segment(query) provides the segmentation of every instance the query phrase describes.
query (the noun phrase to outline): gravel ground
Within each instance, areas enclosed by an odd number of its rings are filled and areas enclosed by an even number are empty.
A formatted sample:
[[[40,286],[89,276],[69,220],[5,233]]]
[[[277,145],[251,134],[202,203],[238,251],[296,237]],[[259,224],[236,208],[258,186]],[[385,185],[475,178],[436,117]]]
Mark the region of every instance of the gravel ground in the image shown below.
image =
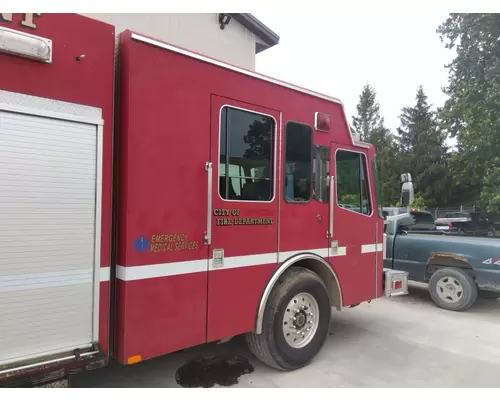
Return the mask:
[[[469,310],[460,314],[439,309],[432,302],[424,285],[411,284],[410,295],[391,299],[385,298],[334,314],[330,336],[323,350],[308,367],[292,372],[279,372],[265,366],[253,357],[239,338],[222,345],[208,344],[130,366],[120,366],[113,363],[105,369],[84,373],[71,378],[71,387],[180,387],[175,378],[176,371],[189,361],[198,357],[247,357],[250,364],[245,370],[255,370],[223,385],[237,387],[500,387],[500,300],[480,300]],[[218,370],[222,375],[228,371]]]

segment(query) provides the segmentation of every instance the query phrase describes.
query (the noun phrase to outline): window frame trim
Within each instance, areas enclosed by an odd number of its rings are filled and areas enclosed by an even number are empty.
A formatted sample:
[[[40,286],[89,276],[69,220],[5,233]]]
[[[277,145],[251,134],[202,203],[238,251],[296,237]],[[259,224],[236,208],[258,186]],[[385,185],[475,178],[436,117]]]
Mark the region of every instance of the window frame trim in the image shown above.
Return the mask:
[[[374,212],[373,201],[373,192],[371,183],[370,174],[368,168],[368,159],[367,154],[361,151],[353,150],[346,148],[342,147],[338,147],[335,151],[335,157],[334,161],[335,165],[335,203],[338,208],[355,214],[369,218],[373,217]],[[339,150],[341,151],[345,151],[362,155],[364,158],[368,176],[368,188],[370,196],[371,212],[369,215],[358,212],[348,209],[341,207],[338,202],[338,190],[337,167],[337,154]]]
[[[306,123],[294,120],[287,120],[284,125],[283,144],[284,151],[282,164],[283,168],[283,176],[279,178],[281,178],[283,182],[282,188],[283,190],[283,201],[288,204],[296,204],[305,205],[310,204],[313,200],[313,183],[312,174],[314,170],[313,158],[314,134],[314,130],[312,126]],[[287,136],[286,131],[289,123],[294,123],[298,125],[302,125],[307,127],[311,129],[311,160],[310,164],[311,168],[310,185],[310,200],[302,202],[292,201],[287,200],[285,196],[285,185],[286,181],[285,177],[286,155],[287,146],[286,148]]]
[[[328,145],[318,144],[313,141],[312,151],[314,152],[314,148],[315,146],[319,147],[323,147],[327,149],[328,151],[328,161],[330,165],[329,164],[328,173],[328,178],[327,178],[329,181],[331,174],[331,145]],[[329,200],[325,202],[319,200],[314,198],[314,196],[312,196],[312,200],[321,204],[329,204]],[[312,159],[313,166],[313,170],[312,172],[314,173],[315,164],[314,163],[314,153]],[[326,191],[329,199],[330,193],[329,195],[329,187],[327,184],[327,189]],[[314,183],[313,181],[312,184],[313,191],[315,190]]]
[[[372,172],[374,181],[375,191],[375,197],[377,205],[377,213],[379,217],[379,218],[384,219],[383,212],[383,195],[379,172],[376,155],[374,155],[371,162],[372,166]],[[380,189],[380,193],[378,193],[378,186]],[[377,179],[375,179],[375,174],[377,175]],[[379,202],[380,199],[380,204]]]
[[[230,103],[225,103],[219,108],[218,117],[218,128],[217,159],[217,195],[221,201],[235,203],[257,203],[264,204],[273,203],[276,198],[276,163],[277,149],[278,123],[275,117],[269,114],[229,104]],[[220,194],[220,168],[221,132],[222,120],[221,122],[222,110],[226,107],[231,108],[271,118],[274,122],[273,142],[273,149],[272,156],[273,160],[272,167],[273,174],[272,178],[273,182],[273,195],[271,199],[267,201],[255,200],[234,200],[222,198]],[[229,135],[225,136],[229,138]]]

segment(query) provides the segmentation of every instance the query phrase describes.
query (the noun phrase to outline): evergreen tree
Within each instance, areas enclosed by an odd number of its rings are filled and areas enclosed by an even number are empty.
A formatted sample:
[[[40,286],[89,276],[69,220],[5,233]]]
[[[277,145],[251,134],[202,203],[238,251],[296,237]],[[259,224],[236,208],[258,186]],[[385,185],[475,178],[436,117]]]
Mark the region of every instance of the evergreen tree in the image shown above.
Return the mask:
[[[353,117],[353,122],[354,130],[359,136],[361,141],[369,142],[372,131],[383,122],[380,113],[380,106],[376,99],[376,91],[368,84],[366,84],[359,98],[359,101],[357,107],[357,116]]]
[[[393,204],[397,201],[399,194],[399,175],[396,160],[396,148],[394,142],[393,136],[389,130],[384,126],[384,120],[380,114],[380,106],[376,98],[376,91],[368,84],[366,84],[359,98],[357,109],[357,115],[353,117],[353,129],[363,141],[373,144],[376,150],[378,166],[382,190],[383,205],[388,206]]]
[[[415,107],[404,107],[400,119],[399,136],[397,141],[401,172],[410,172],[415,186],[415,192],[422,196],[429,207],[446,204],[450,196],[451,182],[447,164],[448,160],[446,155],[447,149],[445,144],[446,136],[440,129],[436,114],[428,103],[422,85],[417,90]]]

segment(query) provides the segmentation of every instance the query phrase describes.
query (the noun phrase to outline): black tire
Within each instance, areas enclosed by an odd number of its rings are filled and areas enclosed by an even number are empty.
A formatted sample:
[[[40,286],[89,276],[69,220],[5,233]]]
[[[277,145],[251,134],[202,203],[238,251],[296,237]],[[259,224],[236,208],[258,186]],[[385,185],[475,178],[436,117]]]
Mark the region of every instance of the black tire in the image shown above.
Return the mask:
[[[491,299],[495,300],[500,298],[500,293],[496,292],[488,291],[484,291],[480,290],[479,293],[478,292],[480,298],[487,299]]]
[[[329,297],[325,284],[315,273],[300,267],[292,267],[281,276],[271,292],[264,311],[262,333],[258,335],[252,332],[245,335],[248,346],[254,355],[261,361],[271,367],[280,370],[293,370],[301,368],[309,364],[322,348],[328,335],[331,318],[331,309]],[[308,344],[301,348],[294,348],[287,343],[283,329],[283,320],[288,304],[299,293],[306,293],[313,297],[317,303],[319,310],[317,330]]]
[[[458,268],[444,268],[436,271],[431,277],[429,281],[429,291],[432,299],[437,306],[444,309],[452,311],[463,311],[471,307],[475,302],[478,296],[478,291],[474,279],[465,270]],[[437,283],[443,278],[456,279],[462,287],[463,291],[458,301],[454,302],[447,302],[442,299],[438,293],[441,290],[437,287]]]

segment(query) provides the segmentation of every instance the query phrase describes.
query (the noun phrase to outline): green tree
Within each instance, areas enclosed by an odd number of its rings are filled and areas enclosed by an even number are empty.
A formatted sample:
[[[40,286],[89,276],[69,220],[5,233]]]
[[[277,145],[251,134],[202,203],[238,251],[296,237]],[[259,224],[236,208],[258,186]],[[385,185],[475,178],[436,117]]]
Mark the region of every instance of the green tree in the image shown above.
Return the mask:
[[[403,108],[400,120],[398,143],[401,168],[401,172],[410,172],[415,186],[416,195],[420,195],[430,207],[447,203],[450,195],[451,181],[448,171],[448,161],[446,155],[447,149],[445,145],[446,135],[439,127],[436,112],[432,111],[422,86],[417,89],[415,106]]]
[[[500,186],[500,20],[500,14],[476,14],[450,14],[446,21],[436,29],[446,47],[457,51],[454,60],[447,66],[449,70],[449,82],[444,91],[449,97],[441,111],[443,124],[452,136],[457,138],[458,149],[451,165],[456,184],[461,186],[461,190],[480,194],[481,205],[489,211],[498,211],[500,206],[499,190]],[[464,193],[458,193],[460,197]]]
[[[359,136],[361,141],[369,142],[374,129],[382,124],[383,120],[380,114],[380,107],[378,102],[376,99],[376,91],[368,84],[366,84],[363,89],[362,93],[359,97],[359,101],[357,105],[357,115],[353,117],[353,124],[354,130]]]
[[[427,206],[425,201],[423,197],[419,196],[416,196],[413,202],[410,206],[412,208],[425,209]]]
[[[399,179],[398,168],[396,162],[396,149],[393,136],[390,131],[384,125],[384,120],[380,114],[380,108],[375,90],[367,83],[359,97],[359,101],[357,107],[357,115],[353,117],[353,129],[359,136],[361,140],[373,144],[376,150],[378,167],[382,189],[383,205],[390,205],[399,194]]]

